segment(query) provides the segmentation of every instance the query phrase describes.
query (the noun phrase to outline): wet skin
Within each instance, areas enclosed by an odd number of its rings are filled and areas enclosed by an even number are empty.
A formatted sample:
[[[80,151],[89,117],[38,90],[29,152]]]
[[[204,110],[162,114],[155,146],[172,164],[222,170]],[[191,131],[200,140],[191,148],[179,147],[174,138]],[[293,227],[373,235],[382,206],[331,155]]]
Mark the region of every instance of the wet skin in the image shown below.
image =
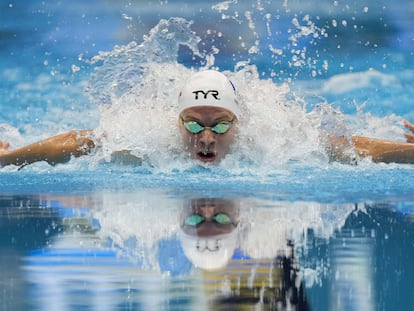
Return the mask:
[[[228,153],[237,131],[236,124],[235,115],[231,112],[223,108],[208,106],[201,106],[188,108],[181,112],[178,124],[183,141],[184,148],[189,154],[193,158],[205,163],[218,163]],[[203,126],[212,127],[221,122],[228,122],[235,120],[229,130],[223,134],[218,134],[208,129],[196,134],[191,133],[182,125],[182,120],[187,121],[194,121]]]

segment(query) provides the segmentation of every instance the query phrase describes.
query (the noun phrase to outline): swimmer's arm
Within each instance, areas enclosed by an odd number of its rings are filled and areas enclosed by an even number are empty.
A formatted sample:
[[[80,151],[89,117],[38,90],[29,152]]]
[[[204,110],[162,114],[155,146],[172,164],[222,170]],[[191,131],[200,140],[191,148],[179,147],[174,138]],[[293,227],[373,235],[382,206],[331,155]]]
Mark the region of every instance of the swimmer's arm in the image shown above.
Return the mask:
[[[355,136],[352,139],[355,150],[360,157],[370,156],[374,162],[397,163],[401,163],[414,164],[414,125],[404,119],[404,125],[409,132],[405,133],[406,142],[400,142]]]
[[[351,141],[346,138],[341,138],[329,136],[326,146],[327,151],[331,161],[336,161],[344,163],[355,163],[354,155],[352,151],[354,151],[359,158],[370,157],[374,162],[414,164],[414,125],[407,121],[404,121],[404,126],[410,131],[404,134],[407,142],[401,142],[379,139],[357,136],[352,136]]]
[[[355,151],[357,157],[361,158],[370,157],[374,162],[397,163],[414,164],[414,143],[392,141],[358,136],[352,136],[351,143],[348,139],[344,138],[329,137],[329,148],[326,150],[329,156],[330,160],[343,163],[356,163],[355,154],[351,151]]]
[[[406,142],[400,142],[356,136],[352,136],[352,140],[355,150],[359,157],[371,157],[374,162],[397,163],[401,163],[414,164],[414,143]]]
[[[8,150],[8,143],[1,142],[0,147],[0,166],[6,166],[11,165],[22,166],[41,161],[45,161],[52,165],[69,161],[72,156],[77,157],[89,154],[95,147],[95,143],[92,138],[93,134],[92,130],[83,130],[79,131],[72,131],[45,139],[45,140],[40,141],[15,150]]]

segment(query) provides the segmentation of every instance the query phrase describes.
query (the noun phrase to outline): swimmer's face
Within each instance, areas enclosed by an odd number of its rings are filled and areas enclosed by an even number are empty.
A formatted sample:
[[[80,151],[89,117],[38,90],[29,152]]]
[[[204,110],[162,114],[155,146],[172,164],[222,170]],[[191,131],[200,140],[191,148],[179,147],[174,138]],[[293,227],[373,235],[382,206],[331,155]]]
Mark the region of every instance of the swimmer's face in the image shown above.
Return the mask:
[[[199,106],[185,109],[181,112],[179,120],[179,127],[185,149],[190,155],[193,158],[206,163],[217,163],[228,153],[231,145],[235,138],[237,120],[234,114],[230,111],[224,108],[209,106]],[[189,129],[184,126],[185,123],[194,127],[201,129],[198,125],[202,127],[209,127],[197,133],[191,133]],[[220,133],[225,130],[227,132]]]
[[[231,233],[237,226],[239,222],[239,207],[238,202],[226,199],[218,198],[201,198],[197,199],[192,199],[184,208],[180,218],[182,230],[188,235],[202,237],[210,237],[227,234]],[[191,221],[193,216],[197,216],[196,219],[202,218],[202,222],[198,220],[196,224]],[[226,221],[217,221],[220,220],[214,217],[225,216],[221,219]]]

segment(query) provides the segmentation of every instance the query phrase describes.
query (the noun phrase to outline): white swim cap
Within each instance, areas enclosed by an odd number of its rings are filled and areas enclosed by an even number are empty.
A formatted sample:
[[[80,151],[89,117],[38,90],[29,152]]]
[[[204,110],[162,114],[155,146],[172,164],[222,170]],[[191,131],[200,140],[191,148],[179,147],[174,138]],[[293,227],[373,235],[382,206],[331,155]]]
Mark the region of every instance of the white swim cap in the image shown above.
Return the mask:
[[[220,236],[208,237],[210,238],[191,236],[182,232],[181,237],[181,245],[186,256],[196,267],[206,270],[216,270],[225,267],[232,257],[237,245],[237,236],[234,231],[231,233]]]
[[[237,101],[235,88],[232,82],[223,74],[217,71],[211,70],[205,70],[194,74],[186,83],[179,95],[178,101],[180,112],[187,108],[199,106],[212,106],[224,108],[234,113],[239,120],[240,110]]]

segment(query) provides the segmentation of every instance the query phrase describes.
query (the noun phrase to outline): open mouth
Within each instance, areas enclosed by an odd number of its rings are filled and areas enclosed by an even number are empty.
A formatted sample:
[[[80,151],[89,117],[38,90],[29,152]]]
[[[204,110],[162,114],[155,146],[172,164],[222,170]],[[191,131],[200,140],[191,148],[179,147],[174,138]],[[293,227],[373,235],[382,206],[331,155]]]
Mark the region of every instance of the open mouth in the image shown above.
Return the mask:
[[[213,152],[207,151],[209,152],[199,152],[197,153],[197,157],[200,161],[205,162],[213,162],[215,160],[216,156],[217,155]]]

